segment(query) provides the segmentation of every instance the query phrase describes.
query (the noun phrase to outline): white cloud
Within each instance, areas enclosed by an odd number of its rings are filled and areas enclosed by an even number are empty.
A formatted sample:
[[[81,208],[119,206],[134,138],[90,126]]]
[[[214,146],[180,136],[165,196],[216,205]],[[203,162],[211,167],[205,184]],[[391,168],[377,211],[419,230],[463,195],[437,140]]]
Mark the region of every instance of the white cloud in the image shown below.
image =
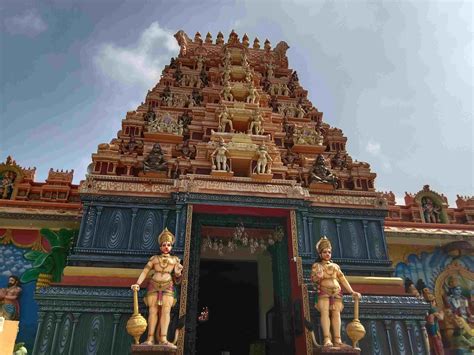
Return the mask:
[[[33,10],[27,10],[22,14],[5,19],[5,24],[7,31],[13,34],[19,34],[26,35],[32,37],[36,36],[46,30],[48,26],[37,12]]]
[[[150,26],[143,31],[136,45],[126,47],[122,47],[111,43],[107,43],[100,46],[94,59],[97,68],[106,76],[110,79],[126,84],[138,85],[148,88],[156,83],[164,66],[168,62],[170,57],[177,54],[179,47],[175,40],[171,31],[161,28],[157,22],[153,22]]]
[[[380,154],[381,152],[381,148],[380,143],[374,142],[369,141],[366,146],[366,148],[365,148],[367,152],[375,156],[381,155]]]

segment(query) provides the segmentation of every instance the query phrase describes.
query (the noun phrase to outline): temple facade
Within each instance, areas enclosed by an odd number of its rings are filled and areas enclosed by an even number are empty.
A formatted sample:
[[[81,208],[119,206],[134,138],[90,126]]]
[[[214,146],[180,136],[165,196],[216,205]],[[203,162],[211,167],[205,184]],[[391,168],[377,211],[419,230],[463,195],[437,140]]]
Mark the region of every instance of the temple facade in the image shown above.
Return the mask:
[[[2,250],[36,250],[47,253],[52,250],[39,230],[77,229],[61,280],[48,280],[48,272],[41,272],[35,287],[22,295],[24,302],[33,305],[20,327],[34,354],[129,354],[132,341],[125,328],[132,311],[132,286],[149,258],[160,250],[157,237],[165,227],[176,236],[173,252],[183,264],[183,280],[177,290],[169,334],[173,334],[181,318],[186,322],[177,340],[178,354],[225,352],[246,353],[251,349],[270,354],[312,354],[315,348],[308,323],[314,327],[317,341],[321,342],[320,313],[314,308],[316,292],[311,281],[311,268],[318,256],[314,245],[325,234],[331,243],[333,260],[340,266],[354,290],[362,293],[359,318],[367,333],[359,344],[363,354],[424,354],[430,348],[429,303],[422,297],[425,287],[436,297],[437,307],[447,311],[441,329],[445,348],[453,347],[459,327],[472,337],[471,294],[473,281],[472,240],[474,233],[474,198],[458,197],[457,208],[449,208],[446,198],[426,186],[415,195],[406,194],[404,206],[396,205],[394,194],[375,191],[375,174],[367,163],[354,160],[346,149],[347,140],[342,131],[324,122],[322,113],[309,101],[296,72],[289,67],[286,42],[280,42],[273,48],[268,39],[262,44],[232,31],[226,41],[220,32],[214,42],[209,32],[203,40],[198,32],[192,40],[182,30],[175,34],[181,52],[164,69],[158,83],[146,94],[144,102],[122,120],[122,128],[110,142],[99,145],[80,187],[72,184],[72,172],[51,171],[45,183],[34,182],[34,169],[23,168],[10,158],[0,166],[2,185],[0,205],[0,231]],[[345,327],[354,317],[354,302],[345,294],[342,316],[343,342],[351,343]],[[407,279],[425,282],[418,296],[404,288]],[[460,286],[462,296],[468,307],[449,306],[460,300],[453,291]],[[198,315],[207,306],[210,320],[201,323]],[[4,272],[21,273],[6,264]],[[23,273],[36,264],[23,264]]]

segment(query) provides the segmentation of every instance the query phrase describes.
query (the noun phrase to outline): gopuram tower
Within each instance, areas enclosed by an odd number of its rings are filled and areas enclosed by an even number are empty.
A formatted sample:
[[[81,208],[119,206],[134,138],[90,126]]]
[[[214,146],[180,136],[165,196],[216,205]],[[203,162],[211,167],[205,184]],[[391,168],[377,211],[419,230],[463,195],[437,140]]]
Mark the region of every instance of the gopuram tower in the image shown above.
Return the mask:
[[[313,342],[304,320],[312,323],[319,341],[319,314],[314,308],[315,293],[310,279],[311,267],[318,255],[314,246],[321,236],[326,235],[332,244],[333,260],[340,266],[354,289],[363,294],[359,318],[368,333],[359,343],[363,354],[425,353],[424,318],[427,306],[412,297],[405,297],[401,279],[392,277],[383,228],[387,208],[386,201],[374,188],[375,174],[367,163],[354,160],[346,150],[347,139],[341,130],[324,122],[323,115],[308,99],[308,92],[300,85],[297,72],[289,68],[286,42],[280,42],[273,48],[267,39],[262,46],[256,37],[252,44],[246,34],[241,39],[233,30],[226,41],[220,31],[215,42],[209,32],[203,40],[198,32],[192,40],[182,30],[174,35],[180,47],[179,55],[166,65],[159,81],[146,95],[144,102],[122,120],[122,128],[109,143],[100,144],[79,190],[83,208],[79,236],[73,247],[61,282],[37,291],[40,314],[34,354],[129,354],[132,338],[126,333],[125,325],[132,312],[132,286],[149,258],[159,251],[157,237],[165,227],[176,236],[173,252],[183,263],[183,280],[178,290],[169,333],[170,340],[180,317],[185,317],[185,327],[178,340],[178,354],[207,353],[203,350],[204,328],[220,316],[220,333],[213,333],[212,343],[229,335],[249,347],[264,344],[268,354],[312,354]],[[256,295],[240,294],[241,302],[226,302],[225,288],[216,281],[210,294],[221,295],[225,309],[216,303],[214,316],[211,306],[209,321],[202,327],[197,318],[210,287],[202,281],[211,274],[204,266],[211,260],[214,270],[233,263],[236,275],[242,262],[253,263]],[[349,296],[344,296],[343,329],[353,319],[354,305]],[[255,310],[235,315],[231,310],[241,303],[255,302]],[[247,339],[240,330],[255,323],[255,337]],[[350,342],[343,330],[343,341]]]

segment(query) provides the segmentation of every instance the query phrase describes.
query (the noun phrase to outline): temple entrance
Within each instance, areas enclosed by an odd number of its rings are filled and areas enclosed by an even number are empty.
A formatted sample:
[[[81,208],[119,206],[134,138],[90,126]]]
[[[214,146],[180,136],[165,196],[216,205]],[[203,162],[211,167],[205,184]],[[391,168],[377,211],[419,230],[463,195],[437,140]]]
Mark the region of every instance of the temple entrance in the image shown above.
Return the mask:
[[[212,213],[193,214],[191,238],[189,253],[189,283],[187,295],[185,353],[210,354],[238,354],[263,353],[291,355],[295,353],[295,333],[293,325],[288,238],[286,219],[278,216],[261,217],[246,215],[237,215],[226,213],[227,208],[223,207]],[[209,320],[204,322],[197,319],[206,305],[209,310]],[[235,208],[228,208],[234,213]]]
[[[198,323],[196,345],[197,354],[207,354],[211,355],[218,354],[249,354],[251,344],[257,344],[259,339],[259,316],[258,279],[257,262],[249,262],[201,260],[200,271],[199,294],[198,299],[199,311],[208,306],[209,312],[209,320]]]

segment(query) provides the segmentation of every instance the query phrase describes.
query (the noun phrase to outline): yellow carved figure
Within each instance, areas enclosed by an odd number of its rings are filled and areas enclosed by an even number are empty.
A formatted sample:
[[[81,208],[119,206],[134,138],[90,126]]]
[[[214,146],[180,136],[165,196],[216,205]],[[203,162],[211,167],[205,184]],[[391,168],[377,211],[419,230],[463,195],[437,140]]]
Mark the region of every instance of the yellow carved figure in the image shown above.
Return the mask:
[[[175,303],[174,290],[174,286],[180,282],[183,268],[178,257],[170,255],[175,239],[173,234],[166,228],[160,235],[159,240],[161,254],[152,256],[144,268],[137,281],[131,288],[139,290],[140,286],[151,270],[154,273],[149,281],[147,289],[147,293],[144,300],[149,309],[148,322],[148,336],[145,344],[150,345],[155,343],[155,333],[157,336],[159,344],[166,345],[175,348],[177,347],[167,340],[167,336],[170,319],[170,312]]]
[[[351,286],[346,279],[339,266],[331,261],[332,251],[331,243],[324,235],[315,246],[320,257],[321,261],[314,263],[312,267],[311,278],[317,290],[317,302],[315,306],[321,315],[321,324],[323,335],[323,346],[342,346],[341,335],[341,319],[340,314],[343,309],[341,284],[355,299],[360,299],[361,294],[352,290]],[[331,336],[331,326],[333,336]]]

